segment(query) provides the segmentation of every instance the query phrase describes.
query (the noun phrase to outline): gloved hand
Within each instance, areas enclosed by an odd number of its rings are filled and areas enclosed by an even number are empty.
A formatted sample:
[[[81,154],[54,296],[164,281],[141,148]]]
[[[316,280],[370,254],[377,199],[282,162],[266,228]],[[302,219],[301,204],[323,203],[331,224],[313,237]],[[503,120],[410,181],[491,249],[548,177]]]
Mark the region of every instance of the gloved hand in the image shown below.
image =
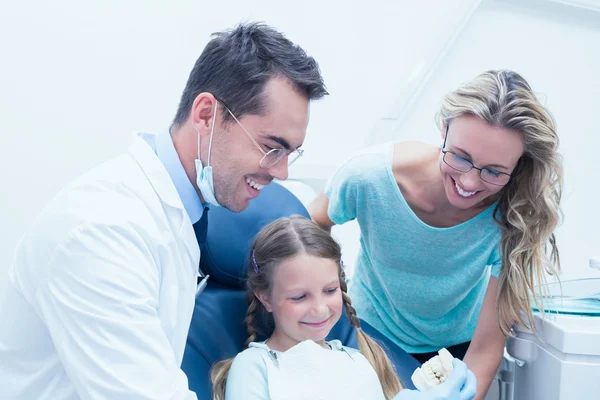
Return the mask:
[[[460,360],[455,358],[453,364],[454,369],[446,381],[428,391],[422,392],[415,390],[405,389],[399,392],[392,400],[472,400],[476,393],[476,379],[473,373],[467,368],[465,363]]]

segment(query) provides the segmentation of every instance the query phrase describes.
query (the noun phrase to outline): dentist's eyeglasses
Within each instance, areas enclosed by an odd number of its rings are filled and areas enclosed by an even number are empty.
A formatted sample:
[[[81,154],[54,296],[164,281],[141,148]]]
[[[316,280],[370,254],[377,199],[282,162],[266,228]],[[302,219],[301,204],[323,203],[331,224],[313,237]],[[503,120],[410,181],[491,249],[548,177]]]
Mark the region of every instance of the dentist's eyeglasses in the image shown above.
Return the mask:
[[[297,161],[299,157],[303,155],[304,151],[303,149],[293,149],[291,150],[283,148],[274,148],[266,152],[265,152],[245,127],[240,122],[232,112],[222,101],[218,100],[218,101],[229,113],[241,128],[248,136],[256,147],[263,155],[263,156],[259,163],[260,167],[264,169],[267,169],[272,167],[285,157],[288,156],[288,166]]]

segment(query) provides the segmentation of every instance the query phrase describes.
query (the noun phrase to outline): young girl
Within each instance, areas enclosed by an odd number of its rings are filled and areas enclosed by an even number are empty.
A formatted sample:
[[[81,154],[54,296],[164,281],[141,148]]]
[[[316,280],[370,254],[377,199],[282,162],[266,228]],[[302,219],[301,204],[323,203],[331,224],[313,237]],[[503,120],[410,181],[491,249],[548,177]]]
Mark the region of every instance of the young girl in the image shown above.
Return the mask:
[[[402,390],[402,385],[383,349],[360,329],[360,323],[348,295],[341,260],[340,247],[332,237],[310,220],[300,216],[278,219],[266,226],[256,237],[251,250],[248,278],[248,298],[249,306],[245,322],[249,335],[245,350],[233,359],[221,361],[212,368],[213,400],[321,399],[365,399],[374,400],[393,399],[471,399],[475,391],[474,377],[461,361],[455,359],[455,369],[445,383],[428,392]],[[341,315],[344,307],[357,335],[360,351],[342,346],[339,340],[325,341],[326,337]],[[255,324],[256,316],[265,311],[271,316],[275,326],[272,335],[264,342],[254,342],[257,335]]]
[[[358,312],[366,321],[420,361],[425,361],[444,346],[456,357],[463,358],[478,380],[478,400],[483,398],[502,358],[506,336],[515,322],[523,320],[523,313],[531,320],[530,293],[545,280],[546,273],[556,274],[560,267],[553,231],[559,221],[562,175],[561,157],[558,151],[558,137],[552,116],[536,97],[528,82],[514,71],[487,71],[445,96],[439,113],[440,147],[417,142],[395,143],[370,149],[350,159],[337,171],[324,192],[309,207],[310,216],[324,229],[356,219],[361,229],[360,248],[351,290]]]

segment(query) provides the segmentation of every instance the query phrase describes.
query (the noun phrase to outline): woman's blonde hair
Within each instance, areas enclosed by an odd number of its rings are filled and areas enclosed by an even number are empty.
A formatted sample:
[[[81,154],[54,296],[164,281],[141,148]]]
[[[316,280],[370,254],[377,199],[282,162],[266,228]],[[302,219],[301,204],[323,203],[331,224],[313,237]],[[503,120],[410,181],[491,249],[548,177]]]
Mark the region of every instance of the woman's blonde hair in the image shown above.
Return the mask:
[[[531,294],[537,304],[541,299],[535,289],[547,287],[546,274],[557,276],[560,269],[560,261],[554,231],[562,216],[560,205],[563,175],[562,158],[558,152],[559,140],[553,118],[550,113],[540,102],[525,79],[515,72],[507,70],[485,72],[446,95],[437,117],[440,124],[464,115],[476,116],[486,121],[491,125],[520,132],[525,143],[525,152],[518,162],[509,182],[501,191],[499,201],[493,215],[502,230],[501,246],[502,261],[497,302],[500,328],[505,335],[509,334],[514,323],[519,322],[534,329],[530,299]],[[523,319],[521,312],[525,312],[527,321]]]
[[[255,324],[255,316],[259,313],[266,313],[262,304],[254,293],[271,293],[273,270],[283,261],[301,254],[308,254],[312,256],[334,260],[338,266],[340,285],[344,306],[351,325],[356,331],[360,351],[368,360],[376,371],[382,386],[386,399],[392,399],[403,387],[399,378],[384,350],[371,338],[360,329],[360,323],[347,292],[347,287],[341,261],[341,250],[339,244],[325,231],[312,221],[302,216],[292,216],[288,218],[281,218],[264,227],[258,234],[251,248],[250,261],[247,283],[248,289],[247,293],[248,307],[245,323],[249,336],[245,343],[244,348],[248,347],[249,343],[255,341],[257,337],[257,330]],[[216,363],[211,370],[211,378],[213,386],[213,400],[225,400],[226,379],[233,360],[228,359]]]

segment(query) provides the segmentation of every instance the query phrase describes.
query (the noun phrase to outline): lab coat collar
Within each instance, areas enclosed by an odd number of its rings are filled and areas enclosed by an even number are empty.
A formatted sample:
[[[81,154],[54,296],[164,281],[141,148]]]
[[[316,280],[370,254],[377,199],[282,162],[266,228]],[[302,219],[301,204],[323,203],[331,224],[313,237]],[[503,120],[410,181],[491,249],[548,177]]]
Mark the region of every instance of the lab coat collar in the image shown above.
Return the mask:
[[[175,147],[169,130],[156,135],[154,138],[155,152],[171,178],[187,213],[193,225],[200,220],[203,214],[204,207],[196,190],[189,178],[180,160],[179,156]]]
[[[151,142],[155,141],[156,135],[142,132],[133,134],[133,140],[129,148],[129,152],[141,167],[156,192],[163,202],[175,208],[185,211],[183,203],[169,174],[154,151],[149,145],[147,141]]]
[[[133,140],[128,151],[140,166],[162,203],[174,209],[179,216],[182,226],[175,227],[180,234],[183,241],[190,256],[196,265],[199,265],[200,253],[199,247],[191,221],[184,207],[183,203],[169,174],[149,143],[155,143],[156,135],[147,133],[140,132],[133,135]],[[200,273],[197,267],[195,271],[196,277]]]

